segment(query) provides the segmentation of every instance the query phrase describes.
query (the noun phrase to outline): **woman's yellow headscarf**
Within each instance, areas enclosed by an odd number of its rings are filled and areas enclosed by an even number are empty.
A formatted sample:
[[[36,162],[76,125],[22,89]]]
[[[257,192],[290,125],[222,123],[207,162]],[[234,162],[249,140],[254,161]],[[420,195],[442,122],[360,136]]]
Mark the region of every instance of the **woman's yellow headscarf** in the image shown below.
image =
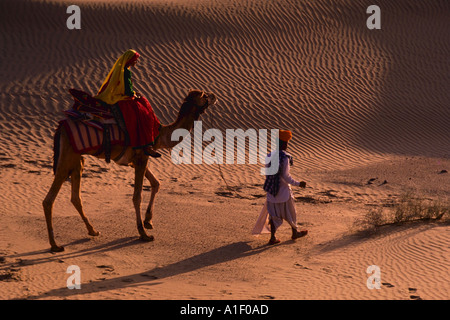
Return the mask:
[[[135,50],[129,49],[119,58],[117,60],[102,85],[99,91],[95,97],[96,98],[103,101],[108,104],[114,104],[118,102],[118,101],[130,99],[130,97],[125,94],[124,71],[126,67],[132,60],[136,59],[140,56]]]

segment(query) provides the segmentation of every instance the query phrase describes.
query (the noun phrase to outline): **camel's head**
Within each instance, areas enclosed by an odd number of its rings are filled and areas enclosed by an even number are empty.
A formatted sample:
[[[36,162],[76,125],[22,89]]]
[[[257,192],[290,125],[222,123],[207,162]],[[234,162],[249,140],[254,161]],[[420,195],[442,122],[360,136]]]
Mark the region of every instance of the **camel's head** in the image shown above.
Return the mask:
[[[195,90],[191,89],[188,94],[184,101],[184,102],[180,111],[180,116],[184,116],[192,112],[196,121],[199,118],[200,114],[204,113],[209,106],[214,105],[217,101],[217,97],[212,93],[199,90]]]

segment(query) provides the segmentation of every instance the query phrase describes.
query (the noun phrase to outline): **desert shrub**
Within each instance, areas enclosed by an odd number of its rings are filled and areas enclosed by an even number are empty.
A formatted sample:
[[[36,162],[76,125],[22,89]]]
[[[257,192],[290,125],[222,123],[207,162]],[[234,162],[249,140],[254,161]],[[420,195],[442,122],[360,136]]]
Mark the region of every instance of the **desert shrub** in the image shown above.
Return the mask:
[[[406,193],[400,197],[399,201],[393,204],[390,209],[386,212],[382,204],[378,207],[369,209],[362,218],[355,220],[354,227],[359,231],[367,231],[374,232],[380,227],[385,225],[396,224],[414,221],[423,221],[432,220],[436,221],[440,220],[449,221],[450,204],[445,202],[423,199],[416,197],[411,193]]]
[[[367,211],[362,218],[355,220],[354,225],[357,231],[364,231],[373,232],[377,230],[377,228],[385,224],[386,220],[382,206],[377,208],[372,208]]]
[[[394,205],[393,210],[393,222],[397,223],[418,220],[440,220],[444,215],[448,214],[450,209],[450,205],[437,201],[423,199],[415,197],[412,193],[407,193],[401,197],[399,202]]]

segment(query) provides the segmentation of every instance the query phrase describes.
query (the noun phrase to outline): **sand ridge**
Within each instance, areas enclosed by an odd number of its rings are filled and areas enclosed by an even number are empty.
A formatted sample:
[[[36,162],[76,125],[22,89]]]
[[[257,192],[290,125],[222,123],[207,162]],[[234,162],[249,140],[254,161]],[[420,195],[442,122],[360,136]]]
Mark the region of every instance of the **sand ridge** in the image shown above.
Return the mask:
[[[441,172],[450,168],[448,64],[449,4],[445,1],[377,1],[382,10],[382,30],[372,32],[364,26],[370,1],[206,1],[76,1],[82,12],[82,30],[71,30],[65,28],[67,1],[23,1],[3,0],[0,5],[0,12],[8,12],[0,20],[2,55],[0,66],[0,254],[1,298],[56,299],[412,299],[448,299],[448,285],[438,279],[448,279],[448,225],[432,224],[384,228],[379,235],[363,239],[349,233],[353,222],[372,207],[391,204],[410,190],[423,198],[449,201],[449,175]],[[221,179],[218,165],[174,165],[167,150],[160,160],[152,160],[150,166],[163,185],[155,203],[155,242],[146,245],[137,241],[132,200],[133,171],[87,156],[82,189],[85,212],[102,235],[97,238],[88,237],[79,217],[70,202],[70,183],[65,183],[54,206],[55,237],[67,248],[65,253],[50,255],[41,203],[52,182],[52,136],[63,111],[71,106],[70,87],[95,93],[119,55],[130,47],[141,53],[141,59],[133,73],[135,86],[149,99],[161,123],[172,123],[189,88],[197,88],[214,92],[220,101],[202,116],[203,129],[261,129],[282,128],[292,130],[294,136],[289,151],[294,156],[293,177],[309,182],[307,190],[294,189],[300,224],[311,231],[307,238],[289,242],[289,228],[280,230],[281,246],[266,247],[267,237],[249,235],[264,201],[263,178],[259,173],[260,165],[221,165],[225,181]],[[83,291],[77,292],[65,288],[66,269],[69,264],[78,264],[83,272]],[[381,266],[383,287],[379,290],[367,290],[365,269],[373,263]],[[145,185],[143,203],[149,202],[149,185]],[[227,191],[225,182],[234,188]]]

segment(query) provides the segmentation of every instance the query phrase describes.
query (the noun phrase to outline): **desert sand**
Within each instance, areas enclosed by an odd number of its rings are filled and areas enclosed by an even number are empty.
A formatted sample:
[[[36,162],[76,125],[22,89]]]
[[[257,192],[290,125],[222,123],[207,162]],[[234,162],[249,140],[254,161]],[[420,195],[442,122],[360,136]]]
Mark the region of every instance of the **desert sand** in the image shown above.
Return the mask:
[[[450,2],[444,1],[376,0],[381,10],[381,30],[368,30],[366,9],[374,1],[240,0],[43,1],[1,0],[0,113],[0,299],[187,299],[208,300],[395,299],[450,299],[450,226],[441,222],[404,223],[382,227],[374,234],[355,232],[353,225],[371,208],[388,208],[406,193],[448,204],[450,199],[450,99],[449,74]],[[149,100],[162,124],[173,121],[190,87],[213,92],[220,100],[201,117],[204,129],[287,129],[294,133],[288,150],[295,159],[290,175],[309,184],[307,189],[294,188],[299,227],[310,232],[305,238],[290,241],[290,228],[285,222],[277,233],[282,243],[268,247],[268,234],[250,234],[265,200],[260,165],[238,164],[221,165],[223,180],[216,164],[173,164],[168,149],[160,159],[151,159],[150,166],[162,184],[155,203],[154,229],[147,232],[156,238],[150,243],[139,242],[132,201],[134,170],[88,156],[82,182],[84,210],[101,236],[90,237],[70,200],[70,182],[64,184],[54,206],[54,225],[57,242],[65,247],[64,253],[50,253],[42,202],[52,182],[53,134],[64,113],[73,103],[67,89],[76,88],[95,94],[116,59],[130,47],[142,54],[133,74],[135,87]],[[81,30],[68,30],[66,7],[76,3],[81,9]],[[78,265],[81,272],[81,290],[66,288],[68,266]],[[368,289],[366,269],[373,264],[381,270],[381,289]],[[149,182],[144,182],[143,207],[149,200]]]

